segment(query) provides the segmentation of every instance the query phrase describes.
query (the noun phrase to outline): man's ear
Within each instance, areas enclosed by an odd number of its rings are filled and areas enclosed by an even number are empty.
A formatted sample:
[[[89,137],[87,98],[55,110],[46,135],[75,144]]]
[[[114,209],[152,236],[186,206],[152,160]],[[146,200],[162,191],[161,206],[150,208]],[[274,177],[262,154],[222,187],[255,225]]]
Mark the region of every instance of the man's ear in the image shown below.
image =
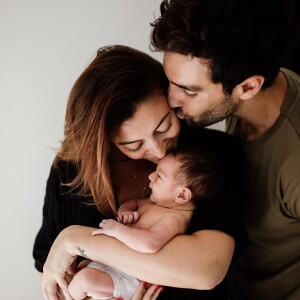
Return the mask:
[[[175,202],[178,204],[184,204],[190,201],[190,200],[192,196],[191,190],[189,188],[183,187],[181,188],[180,188],[175,199]]]
[[[242,100],[248,100],[255,96],[261,89],[262,86],[264,82],[264,77],[259,75],[255,75],[248,78],[241,83],[236,87],[238,91],[239,97]]]

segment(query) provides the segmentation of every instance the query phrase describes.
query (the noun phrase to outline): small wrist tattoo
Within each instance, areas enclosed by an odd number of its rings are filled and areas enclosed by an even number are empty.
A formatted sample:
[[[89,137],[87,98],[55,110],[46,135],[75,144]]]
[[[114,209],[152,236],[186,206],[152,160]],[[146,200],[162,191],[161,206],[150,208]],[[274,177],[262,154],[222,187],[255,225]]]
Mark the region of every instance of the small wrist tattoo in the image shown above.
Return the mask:
[[[80,253],[80,257],[81,256],[87,259],[91,259],[85,254],[85,250],[81,249],[79,246],[76,246],[76,247]]]

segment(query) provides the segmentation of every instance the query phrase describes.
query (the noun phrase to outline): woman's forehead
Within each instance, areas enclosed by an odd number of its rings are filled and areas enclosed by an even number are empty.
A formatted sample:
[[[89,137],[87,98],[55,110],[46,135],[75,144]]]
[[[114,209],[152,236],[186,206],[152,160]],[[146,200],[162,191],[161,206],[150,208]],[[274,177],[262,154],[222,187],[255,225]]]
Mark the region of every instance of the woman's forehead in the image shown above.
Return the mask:
[[[168,117],[170,108],[165,109],[167,110],[162,110],[154,112],[153,114],[151,110],[147,112],[138,114],[132,118],[123,122],[120,127],[118,131],[118,135],[126,139],[127,136],[132,138],[135,134],[140,135],[138,134],[147,135],[152,135],[154,131],[158,129],[164,122]]]
[[[121,124],[119,129],[117,133],[118,138],[128,140],[134,139],[134,136],[137,135],[137,139],[140,134],[146,135],[152,135],[155,130],[168,116],[171,110],[168,105],[165,97],[158,96],[158,97],[149,100],[139,105],[137,109],[132,118],[125,121]]]

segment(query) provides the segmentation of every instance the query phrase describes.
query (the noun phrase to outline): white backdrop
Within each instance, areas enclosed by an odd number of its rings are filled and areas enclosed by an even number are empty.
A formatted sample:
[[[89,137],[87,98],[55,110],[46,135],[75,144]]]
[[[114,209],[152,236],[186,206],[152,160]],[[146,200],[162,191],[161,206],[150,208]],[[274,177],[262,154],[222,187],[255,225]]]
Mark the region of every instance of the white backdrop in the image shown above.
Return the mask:
[[[42,208],[46,182],[54,155],[53,148],[59,147],[59,141],[62,137],[65,109],[68,94],[75,80],[87,65],[99,47],[109,44],[125,44],[152,54],[149,49],[150,23],[158,15],[160,0],[11,0],[0,0],[0,151],[0,199],[1,203],[0,218],[1,242],[0,252],[1,258],[0,285],[1,299],[10,300],[22,299],[27,300],[42,300],[39,278],[35,269],[32,254],[32,245],[42,220]],[[152,52],[153,57],[161,60],[161,55]],[[223,124],[217,124],[216,128],[223,129]]]

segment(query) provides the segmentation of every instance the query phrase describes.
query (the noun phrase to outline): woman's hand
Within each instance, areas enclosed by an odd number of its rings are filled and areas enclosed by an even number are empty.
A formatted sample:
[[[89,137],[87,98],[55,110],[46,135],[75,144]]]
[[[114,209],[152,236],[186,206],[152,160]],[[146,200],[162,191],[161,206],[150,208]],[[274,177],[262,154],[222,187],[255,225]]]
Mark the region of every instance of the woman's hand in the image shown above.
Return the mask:
[[[131,300],[155,300],[163,290],[163,287],[162,287],[158,285],[152,285],[144,282],[140,282],[139,286],[138,286],[136,291]]]
[[[53,244],[51,248],[46,261],[43,268],[42,287],[44,298],[47,300],[59,300],[62,298],[58,295],[63,293],[64,298],[67,300],[73,300],[68,291],[68,287],[67,274],[77,256],[71,256],[66,250],[65,244],[64,231],[62,231],[56,239]]]

